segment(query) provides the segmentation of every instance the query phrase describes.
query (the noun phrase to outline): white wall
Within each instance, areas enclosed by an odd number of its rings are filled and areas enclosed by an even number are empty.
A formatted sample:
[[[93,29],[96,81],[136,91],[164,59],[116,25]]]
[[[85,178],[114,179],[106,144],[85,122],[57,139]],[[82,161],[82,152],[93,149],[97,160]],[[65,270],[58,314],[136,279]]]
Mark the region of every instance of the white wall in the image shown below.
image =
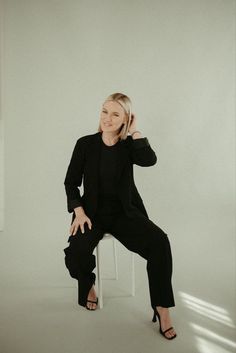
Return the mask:
[[[71,218],[66,209],[66,199],[63,182],[74,144],[80,136],[96,132],[101,104],[108,95],[115,92],[123,92],[131,97],[138,121],[137,127],[149,140],[158,157],[158,163],[150,168],[135,167],[136,183],[151,219],[167,232],[172,245],[174,264],[173,283],[177,302],[181,291],[227,308],[234,301],[235,227],[235,128],[234,122],[235,114],[235,2],[230,0],[128,1],[55,1],[12,0],[4,2],[4,22],[2,64],[2,114],[4,121],[5,149],[5,227],[0,239],[1,281],[3,285],[70,285],[72,280],[65,269],[63,249],[67,240]],[[143,274],[138,281],[144,281],[144,262],[140,257],[137,267]],[[120,256],[127,260],[127,251],[120,247]]]
[[[2,110],[2,103],[3,105],[2,98],[2,64],[1,66],[2,61],[0,59],[0,232],[3,231],[4,227],[4,124]],[[0,13],[0,57],[2,60],[3,50],[2,52],[3,36],[3,19],[2,10]],[[1,2],[0,5],[1,7]]]

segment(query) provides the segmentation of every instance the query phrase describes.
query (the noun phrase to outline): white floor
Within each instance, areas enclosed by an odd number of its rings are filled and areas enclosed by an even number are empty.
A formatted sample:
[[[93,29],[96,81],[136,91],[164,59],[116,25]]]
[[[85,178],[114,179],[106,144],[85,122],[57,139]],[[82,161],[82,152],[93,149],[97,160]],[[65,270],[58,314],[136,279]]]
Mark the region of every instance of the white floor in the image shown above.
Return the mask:
[[[205,283],[203,278],[200,284],[205,284],[204,290],[199,290],[191,285],[194,295],[183,290],[190,281],[181,281],[181,286],[175,279],[174,284],[176,306],[170,309],[173,324],[178,335],[176,339],[168,341],[158,333],[158,322],[154,323],[151,321],[153,313],[149,304],[148,282],[145,278],[145,260],[136,257],[135,264],[136,270],[140,275],[136,280],[136,292],[134,297],[130,296],[130,288],[122,273],[117,281],[111,280],[103,280],[104,300],[104,306],[101,310],[89,311],[77,304],[77,283],[75,279],[68,280],[69,286],[58,285],[54,286],[12,286],[2,283],[0,307],[1,313],[0,323],[1,353],[105,353],[128,352],[143,353],[161,352],[190,353],[224,353],[235,352],[236,348],[235,335],[235,328],[232,316],[234,312],[233,301],[229,301],[223,305],[223,298],[232,298],[233,294],[229,295],[227,285],[220,285],[218,289],[212,285],[210,289],[206,279]],[[222,305],[216,305],[210,298],[214,297],[217,304],[222,301]],[[200,296],[204,292],[205,298]]]
[[[49,234],[48,223],[41,222],[40,226],[33,227],[34,221],[26,230],[24,222],[17,218],[18,214],[13,212],[0,238],[0,353],[173,353],[232,353],[236,351],[235,264],[235,238],[231,212],[226,213],[223,220],[221,208],[218,213],[206,209],[192,214],[181,212],[179,218],[163,229],[167,231],[171,243],[173,259],[173,271],[172,282],[176,306],[169,309],[171,314],[172,322],[178,336],[173,340],[167,340],[158,332],[159,324],[152,322],[153,313],[151,309],[146,268],[146,260],[135,253],[135,296],[131,297],[131,253],[118,242],[117,247],[118,269],[118,280],[103,279],[104,308],[91,311],[77,304],[78,296],[77,280],[71,278],[65,266],[63,248],[68,246],[61,224]],[[101,262],[102,277],[106,278],[114,275],[114,265],[110,243],[106,239],[101,249]],[[168,220],[164,220],[159,225],[168,224]],[[55,219],[61,218],[55,213]]]

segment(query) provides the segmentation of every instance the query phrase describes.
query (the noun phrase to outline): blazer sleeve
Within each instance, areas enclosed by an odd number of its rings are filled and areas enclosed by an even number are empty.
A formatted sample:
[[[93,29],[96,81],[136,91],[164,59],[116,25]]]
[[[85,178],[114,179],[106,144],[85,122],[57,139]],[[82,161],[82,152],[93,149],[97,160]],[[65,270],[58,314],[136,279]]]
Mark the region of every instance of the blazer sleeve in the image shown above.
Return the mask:
[[[77,140],[77,141],[73,150],[69,165],[66,174],[65,178],[64,183],[67,199],[67,209],[69,213],[72,213],[76,207],[83,206],[79,188],[77,187],[81,186],[83,174],[85,157],[84,154],[84,145],[81,138]]]
[[[129,142],[130,155],[132,163],[141,166],[150,166],[155,165],[157,161],[157,157],[155,152],[154,151],[151,147],[147,137],[140,138],[134,139],[130,136],[130,144]]]

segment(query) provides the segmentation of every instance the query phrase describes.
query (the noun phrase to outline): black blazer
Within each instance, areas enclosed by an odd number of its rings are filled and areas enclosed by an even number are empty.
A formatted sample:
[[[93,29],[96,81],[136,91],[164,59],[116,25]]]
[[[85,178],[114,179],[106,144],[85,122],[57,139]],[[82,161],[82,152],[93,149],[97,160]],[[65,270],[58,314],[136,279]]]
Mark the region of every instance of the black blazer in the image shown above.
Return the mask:
[[[97,209],[98,191],[99,169],[100,154],[102,141],[102,133],[98,132],[93,134],[83,136],[77,140],[76,144],[73,151],[64,182],[65,189],[67,197],[67,209],[69,213],[73,212],[72,223],[75,216],[74,208],[82,205],[87,216],[92,220]],[[118,195],[122,203],[125,212],[128,217],[132,217],[141,214],[149,218],[141,197],[135,185],[133,174],[133,164],[145,167],[151,166],[155,164],[157,160],[156,154],[151,147],[146,137],[134,139],[129,134],[125,140],[121,140],[118,144],[119,148],[118,159],[118,171],[116,176],[116,180],[118,188]],[[84,191],[82,197],[78,187],[82,185],[82,178]]]

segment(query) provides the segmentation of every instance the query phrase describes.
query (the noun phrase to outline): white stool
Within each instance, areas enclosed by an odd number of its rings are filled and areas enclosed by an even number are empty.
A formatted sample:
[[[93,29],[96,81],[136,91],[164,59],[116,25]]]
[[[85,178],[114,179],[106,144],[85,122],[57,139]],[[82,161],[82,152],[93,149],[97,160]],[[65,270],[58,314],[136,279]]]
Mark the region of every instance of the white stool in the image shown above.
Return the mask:
[[[100,309],[103,308],[103,296],[102,283],[102,279],[118,279],[117,255],[116,250],[116,239],[112,234],[108,233],[104,233],[103,237],[99,242],[96,248],[96,261],[98,289],[98,304]],[[102,278],[101,271],[100,260],[101,262],[100,251],[101,241],[105,240],[107,239],[112,239],[113,243],[114,266],[115,268],[115,277],[106,278]],[[135,294],[135,284],[134,263],[134,252],[131,252],[131,279],[132,277],[131,284],[131,291],[133,297]]]

